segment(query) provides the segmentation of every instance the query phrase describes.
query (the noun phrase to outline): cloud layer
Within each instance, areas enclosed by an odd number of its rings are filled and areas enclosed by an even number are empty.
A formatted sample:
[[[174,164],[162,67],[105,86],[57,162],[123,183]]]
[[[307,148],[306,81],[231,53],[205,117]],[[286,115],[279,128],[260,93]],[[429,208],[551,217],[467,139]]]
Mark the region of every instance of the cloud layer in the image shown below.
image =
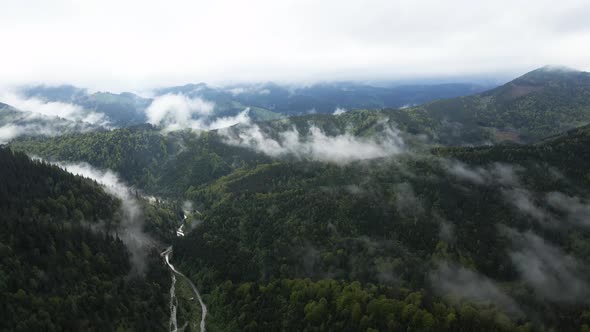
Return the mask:
[[[34,97],[30,98],[26,98],[14,92],[8,91],[2,91],[0,94],[0,101],[9,105],[20,111],[28,113],[28,118],[59,118],[75,122],[81,122],[92,125],[101,126],[107,126],[109,122],[107,117],[103,113],[99,113],[83,109],[81,106],[67,103],[46,101]]]
[[[248,115],[249,109],[244,110],[235,116],[221,117],[214,117],[215,103],[203,99],[199,97],[192,98],[181,94],[167,94],[155,98],[146,110],[149,123],[162,126],[165,131],[170,131],[186,129],[203,130],[209,130],[218,129],[231,126],[240,123],[248,123],[250,120]]]
[[[50,3],[40,0],[4,0],[0,14],[0,40],[11,47],[4,53],[0,68],[3,81],[27,81],[70,82],[99,89],[141,87],[146,85],[228,80],[304,80],[393,78],[506,71],[523,72],[542,65],[556,63],[589,70],[590,4],[585,0],[564,0],[557,3],[547,0],[499,0],[492,2],[456,0],[442,2],[433,0],[293,1],[254,0],[246,2],[173,0],[165,2],[94,0],[79,2],[56,0]]]
[[[514,300],[509,296],[492,280],[471,270],[465,268],[451,263],[441,263],[436,270],[430,274],[430,280],[435,290],[442,295],[448,295],[480,304],[492,303],[514,316],[518,316],[522,315],[522,311]]]
[[[544,239],[530,232],[520,233],[509,229],[505,231],[512,240],[515,248],[510,254],[511,259],[522,277],[535,291],[541,297],[547,300],[571,303],[588,302],[588,295],[590,295],[590,289],[581,267],[577,260],[556,247],[547,243]]]
[[[379,158],[401,153],[404,149],[404,142],[396,128],[386,127],[377,138],[365,138],[357,137],[349,133],[333,136],[327,136],[319,127],[312,126],[307,134],[300,133],[296,128],[286,131],[280,132],[276,140],[262,131],[258,125],[254,124],[240,127],[235,131],[222,131],[226,144],[247,147],[264,153],[273,157],[283,157],[288,156],[300,159],[305,159],[342,164],[349,163],[353,161]]]
[[[139,203],[132,192],[116,174],[109,170],[104,171],[97,169],[86,163],[56,163],[61,167],[71,173],[95,180],[102,185],[108,193],[122,200],[122,222],[117,230],[118,236],[125,244],[131,255],[131,260],[133,269],[133,273],[141,273],[145,272],[147,261],[147,257],[150,247],[154,246],[157,242],[142,230],[144,221]]]

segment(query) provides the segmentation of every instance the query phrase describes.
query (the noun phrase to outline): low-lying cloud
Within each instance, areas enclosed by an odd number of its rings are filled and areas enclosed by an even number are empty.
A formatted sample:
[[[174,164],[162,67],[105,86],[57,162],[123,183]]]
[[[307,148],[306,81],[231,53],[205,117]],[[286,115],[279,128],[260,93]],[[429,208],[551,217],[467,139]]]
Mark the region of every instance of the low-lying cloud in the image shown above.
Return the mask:
[[[59,118],[75,122],[81,122],[98,126],[108,126],[109,122],[108,118],[105,114],[83,109],[80,105],[51,101],[47,101],[34,97],[30,98],[26,98],[15,92],[6,91],[0,94],[0,101],[9,105],[20,111],[29,113],[29,118],[33,118],[37,117],[42,118],[46,117],[53,118]]]
[[[435,291],[441,295],[454,297],[472,302],[476,304],[483,304],[492,303],[513,316],[521,316],[522,312],[517,303],[498,286],[493,280],[488,278],[473,271],[452,263],[445,262],[440,264],[437,269],[430,274],[430,280]]]
[[[590,202],[574,196],[569,196],[559,192],[551,192],[546,195],[546,200],[549,205],[563,213],[570,222],[587,227],[590,226]]]
[[[154,246],[157,242],[143,231],[143,224],[144,220],[139,203],[129,187],[124,184],[115,173],[109,170],[104,171],[97,169],[86,163],[56,163],[61,167],[71,173],[95,180],[105,188],[106,192],[122,200],[122,221],[117,230],[118,235],[128,249],[131,255],[132,269],[132,273],[144,274],[147,264],[147,257],[150,247]]]
[[[1,127],[0,128],[0,144],[3,144],[18,136],[22,133],[22,128],[18,126],[14,125],[6,125]]]
[[[347,111],[346,109],[338,107],[338,109],[337,107],[333,113],[333,115],[340,115],[346,113]]]
[[[445,161],[444,166],[449,173],[462,180],[480,185],[489,184],[499,184],[505,186],[520,186],[520,181],[518,176],[518,172],[522,171],[522,167],[517,167],[501,163],[494,163],[486,167],[471,167],[459,161]]]
[[[223,131],[224,141],[228,144],[250,148],[273,157],[291,156],[300,159],[306,159],[341,164],[345,164],[354,161],[386,157],[404,151],[404,142],[398,130],[392,127],[386,127],[378,137],[370,138],[357,137],[349,133],[333,136],[329,136],[316,126],[312,126],[307,135],[302,134],[294,127],[290,130],[279,133],[277,139],[271,137],[262,131],[258,125],[243,126],[234,131]]]
[[[531,217],[532,217],[538,221],[544,223],[551,221],[551,217],[547,211],[535,203],[535,199],[532,193],[526,189],[520,188],[515,188],[513,189],[507,189],[502,191],[502,192],[507,203],[510,204],[522,213]]]
[[[0,127],[0,144],[4,144],[7,143],[14,138],[25,135],[36,136],[55,136],[70,132],[85,132],[97,128],[97,127],[88,124],[71,122],[58,119],[59,120],[46,119],[45,121],[37,119],[29,120],[28,116],[25,116],[16,121]]]
[[[575,258],[565,253],[560,249],[545,242],[545,240],[531,232],[520,233],[511,229],[505,229],[515,248],[510,254],[511,259],[524,281],[534,289],[537,295],[546,300],[569,303],[588,302],[588,297],[590,290],[581,266]]]
[[[162,126],[166,132],[185,129],[202,130],[213,130],[231,126],[240,123],[247,123],[251,120],[248,115],[250,109],[246,109],[235,116],[219,117],[214,117],[215,103],[207,101],[199,97],[192,98],[182,94],[166,94],[155,98],[145,112],[148,118],[148,122],[152,124]]]

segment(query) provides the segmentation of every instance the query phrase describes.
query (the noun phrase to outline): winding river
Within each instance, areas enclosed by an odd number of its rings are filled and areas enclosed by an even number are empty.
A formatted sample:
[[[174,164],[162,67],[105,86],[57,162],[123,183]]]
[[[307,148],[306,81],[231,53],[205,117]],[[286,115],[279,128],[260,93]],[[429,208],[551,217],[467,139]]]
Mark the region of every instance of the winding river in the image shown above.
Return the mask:
[[[183,278],[188,282],[197,298],[200,304],[202,310],[200,326],[200,332],[206,332],[206,322],[207,308],[201,297],[201,296],[197,288],[189,278],[181,272],[176,269],[170,262],[170,257],[173,250],[172,246],[171,246],[161,253],[161,256],[164,257],[166,263],[173,273]],[[174,287],[175,287],[175,279],[173,276],[173,281],[170,293],[171,293],[171,300],[170,304],[171,310],[171,318],[170,327],[172,331],[177,331],[176,314],[176,304],[177,304]]]

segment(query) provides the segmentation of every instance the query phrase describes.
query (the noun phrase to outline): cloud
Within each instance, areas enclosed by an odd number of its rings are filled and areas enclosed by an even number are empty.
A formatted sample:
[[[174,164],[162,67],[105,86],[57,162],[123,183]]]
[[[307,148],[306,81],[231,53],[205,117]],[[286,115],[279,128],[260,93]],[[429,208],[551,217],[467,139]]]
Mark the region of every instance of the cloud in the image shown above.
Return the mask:
[[[69,122],[62,120],[55,121],[51,119],[46,119],[40,120],[36,115],[31,121],[29,116],[26,113],[24,117],[13,123],[0,127],[0,144],[8,143],[13,138],[24,135],[31,135],[35,136],[39,135],[48,136],[55,136],[74,131],[84,132],[97,128],[91,125]]]
[[[0,93],[0,101],[12,106],[9,116],[3,119],[3,126],[0,127],[0,143],[5,143],[16,137],[23,135],[37,135],[54,136],[74,131],[87,131],[101,127],[109,127],[109,123],[108,118],[104,114],[86,110],[77,105],[59,102],[50,102],[37,98],[26,98],[17,93],[13,92],[8,89]]]
[[[3,144],[18,136],[22,133],[22,128],[18,126],[14,125],[6,125],[1,127],[0,128],[0,144]]]
[[[577,260],[573,257],[565,253],[558,248],[546,243],[542,238],[530,232],[520,233],[511,229],[504,229],[511,239],[516,249],[510,253],[510,258],[522,277],[535,291],[541,297],[547,300],[570,303],[587,302],[590,291],[587,281]]]
[[[554,208],[565,214],[566,217],[570,222],[587,227],[590,226],[590,202],[574,196],[569,196],[559,192],[551,192],[546,195],[546,200],[549,205]]]
[[[520,181],[517,173],[523,170],[521,166],[513,166],[501,163],[494,163],[486,167],[471,167],[459,161],[443,161],[443,165],[447,171],[449,173],[462,180],[474,183],[479,185],[490,184],[499,184],[505,186],[520,186]]]
[[[255,0],[243,3],[228,0],[202,1],[173,0],[169,2],[96,0],[78,2],[55,0],[50,5],[40,0],[4,0],[0,17],[0,39],[7,45],[19,46],[4,53],[0,68],[3,81],[29,81],[70,82],[99,89],[144,87],[148,85],[185,83],[189,81],[266,80],[386,79],[423,76],[524,71],[549,63],[560,63],[587,70],[590,56],[588,13],[590,6],[587,0],[569,0],[558,6],[548,0],[478,2],[462,0],[443,2],[432,0],[410,1],[369,0],[365,1],[287,1]],[[195,39],[195,32],[206,32],[197,34],[199,42],[187,42]],[[128,47],[131,39],[134,47]]]
[[[504,310],[509,314],[515,317],[522,316],[522,311],[514,300],[509,296],[492,280],[471,270],[465,268],[452,263],[440,263],[438,268],[430,273],[430,281],[435,291],[441,295],[455,297],[469,301],[478,304],[484,304],[491,303]]]
[[[59,166],[71,173],[95,180],[104,187],[106,192],[122,200],[122,222],[117,229],[117,233],[128,249],[131,255],[131,260],[133,269],[132,273],[144,274],[147,264],[147,256],[150,248],[158,243],[143,231],[143,227],[144,219],[140,205],[129,187],[113,172],[109,170],[99,170],[86,163],[55,163]]]
[[[182,94],[166,94],[155,98],[146,110],[149,123],[162,126],[165,131],[172,131],[185,129],[204,130],[209,130],[227,127],[240,123],[248,123],[250,120],[248,114],[250,109],[246,109],[235,116],[215,118],[214,115],[215,103],[203,99],[199,97],[192,98]]]
[[[246,147],[262,152],[273,157],[291,156],[300,159],[306,159],[341,164],[349,163],[354,161],[386,157],[404,151],[404,143],[397,129],[387,126],[379,136],[371,139],[357,137],[347,133],[330,137],[317,127],[311,126],[307,135],[301,134],[294,126],[291,130],[280,132],[277,139],[272,138],[263,132],[257,124],[252,125],[242,126],[232,131],[225,130],[220,132],[224,137],[224,142],[231,145]]]
[[[346,109],[338,107],[338,109],[337,107],[333,113],[333,115],[338,115],[346,113],[347,111]]]
[[[541,222],[547,222],[552,220],[550,214],[545,210],[537,205],[533,196],[531,192],[525,189],[520,188],[510,189],[501,190],[505,198],[506,202],[512,205],[520,211],[525,214],[532,217]]]
[[[8,91],[5,91],[0,94],[0,101],[14,107],[17,110],[28,113],[28,119],[37,118],[43,119],[46,118],[60,118],[75,122],[81,122],[92,125],[99,126],[108,126],[109,123],[108,118],[105,114],[86,110],[78,105],[60,102],[47,101],[34,97],[30,98],[26,98],[17,93]]]
[[[198,97],[191,98],[181,94],[168,94],[155,98],[146,110],[149,124],[162,125],[168,127],[172,130],[191,128],[200,128],[202,125],[200,118],[209,116],[214,110],[215,104],[204,100]]]
[[[442,218],[438,217],[440,221],[439,238],[444,241],[448,243],[454,243],[455,241],[455,228],[454,224],[442,219]]]
[[[424,213],[424,208],[420,200],[416,195],[414,190],[410,183],[405,182],[394,185],[395,199],[395,205],[397,210],[401,215],[406,216],[410,216],[422,214]]]
[[[247,124],[250,122],[249,113],[250,109],[246,108],[245,110],[232,117],[232,116],[216,118],[205,127],[209,130],[213,130],[230,127],[240,123],[243,124]]]

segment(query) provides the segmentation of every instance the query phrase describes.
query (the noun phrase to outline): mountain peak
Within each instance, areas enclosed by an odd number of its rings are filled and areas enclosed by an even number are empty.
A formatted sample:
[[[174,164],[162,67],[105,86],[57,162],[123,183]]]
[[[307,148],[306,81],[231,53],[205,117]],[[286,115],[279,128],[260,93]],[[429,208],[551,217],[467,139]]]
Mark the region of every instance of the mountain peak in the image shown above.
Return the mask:
[[[543,84],[557,79],[559,80],[571,78],[577,78],[580,74],[584,74],[584,72],[564,66],[558,65],[547,65],[536,69],[525,74],[513,81],[528,81],[528,83],[539,84]]]

